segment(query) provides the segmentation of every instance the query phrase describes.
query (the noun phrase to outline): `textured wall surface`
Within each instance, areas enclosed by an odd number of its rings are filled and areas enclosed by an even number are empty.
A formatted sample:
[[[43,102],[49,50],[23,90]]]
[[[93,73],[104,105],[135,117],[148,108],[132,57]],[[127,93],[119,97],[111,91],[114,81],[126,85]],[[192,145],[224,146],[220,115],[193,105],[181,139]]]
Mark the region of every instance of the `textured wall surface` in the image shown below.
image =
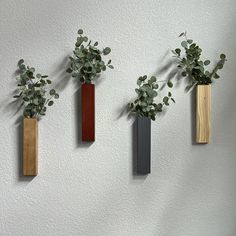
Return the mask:
[[[181,236],[234,236],[236,231],[236,108],[235,103],[236,75],[236,34],[235,30],[236,18],[236,1],[174,0],[118,1],[58,0],[0,0],[0,62],[1,66],[0,101],[0,236],[53,236],[82,235]],[[170,76],[171,67],[165,67],[171,57],[170,49],[177,47],[180,41],[177,37],[184,30],[189,31],[189,36],[199,43],[205,51],[203,55],[213,60],[223,51],[229,59],[221,75],[221,79],[212,85],[212,121],[213,137],[210,145],[194,145],[192,124],[194,108],[191,95],[184,92],[185,84],[183,80],[176,84],[174,93],[177,103],[169,108],[167,113],[152,123],[152,173],[145,177],[132,176],[132,129],[133,119],[128,119],[126,114],[121,114],[126,103],[135,96],[134,92],[137,76],[145,74],[157,74],[162,80]],[[34,178],[25,178],[20,175],[22,135],[15,104],[11,103],[13,91],[16,85],[15,76],[16,62],[23,57],[28,64],[35,66],[37,70],[50,76],[60,91],[60,98],[39,123],[39,175]],[[96,86],[96,142],[90,145],[81,144],[77,141],[79,124],[78,113],[79,109],[78,84],[64,74],[68,55],[72,52],[77,35],[77,31],[80,27],[84,28],[89,37],[112,49],[111,56],[115,69],[104,74]]]

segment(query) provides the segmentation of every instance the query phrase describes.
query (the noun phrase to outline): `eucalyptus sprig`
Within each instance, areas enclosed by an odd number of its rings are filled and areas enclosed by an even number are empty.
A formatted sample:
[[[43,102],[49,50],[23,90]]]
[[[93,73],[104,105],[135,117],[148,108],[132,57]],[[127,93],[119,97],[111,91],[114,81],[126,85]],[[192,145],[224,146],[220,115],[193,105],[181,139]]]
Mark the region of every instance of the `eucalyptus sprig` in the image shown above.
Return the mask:
[[[16,78],[18,82],[17,87],[18,85],[18,91],[14,98],[22,100],[21,106],[24,106],[23,116],[27,118],[38,118],[46,114],[47,106],[52,106],[54,103],[53,99],[59,99],[59,94],[53,88],[47,93],[47,86],[52,83],[51,80],[47,79],[49,75],[42,75],[38,73],[35,76],[35,68],[24,65],[24,59],[20,59],[18,63],[19,70],[19,74]]]
[[[211,63],[210,60],[204,60],[206,61],[201,60],[201,56],[202,50],[196,43],[194,43],[192,39],[187,38],[187,36],[186,32],[184,32],[179,35],[179,37],[184,37],[184,39],[181,43],[182,48],[183,47],[184,54],[185,55],[181,56],[181,50],[180,48],[176,48],[176,49],[172,51],[175,57],[179,60],[178,64],[178,68],[180,68],[182,72],[180,73],[183,77],[187,76],[190,80],[190,84],[191,86],[198,85],[204,85],[211,84],[213,80],[211,79],[219,79],[220,77],[218,73],[217,74],[218,70],[219,70],[223,68],[224,64],[227,60],[225,54],[220,54],[220,58],[214,67],[211,72],[205,68]]]
[[[88,43],[88,37],[83,35],[83,30],[79,28],[78,33],[77,41],[75,45],[75,49],[73,52],[73,56],[69,57],[70,61],[69,68],[65,71],[72,74],[72,77],[78,78],[81,82],[90,84],[101,72],[106,70],[108,66],[108,68],[112,69],[115,68],[111,64],[111,59],[110,61],[109,59],[107,63],[104,62],[103,57],[104,56],[108,55],[111,51],[110,47],[106,47],[102,50],[97,47],[98,46],[98,42],[92,43],[91,39]]]
[[[153,120],[155,120],[157,113],[159,113],[163,111],[164,106],[169,106],[169,104],[170,100],[175,103],[175,101],[170,91],[169,90],[168,95],[163,97],[161,102],[157,104],[154,100],[154,99],[158,94],[157,90],[159,89],[159,85],[155,76],[151,76],[147,81],[147,75],[143,75],[145,76],[140,76],[137,81],[138,88],[135,89],[135,93],[136,92],[138,96],[134,101],[134,102],[129,103],[129,108],[130,112],[134,113],[138,116],[143,117],[148,117]],[[171,88],[173,87],[173,83],[170,81],[168,81],[167,84],[168,87]]]

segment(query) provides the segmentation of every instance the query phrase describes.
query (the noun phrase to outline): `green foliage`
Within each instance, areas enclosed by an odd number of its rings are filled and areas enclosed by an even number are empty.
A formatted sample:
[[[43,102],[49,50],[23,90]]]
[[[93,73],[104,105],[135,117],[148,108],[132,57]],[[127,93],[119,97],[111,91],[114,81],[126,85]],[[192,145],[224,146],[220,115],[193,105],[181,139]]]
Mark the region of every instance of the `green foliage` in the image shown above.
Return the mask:
[[[212,82],[212,78],[217,79],[221,77],[217,74],[218,70],[222,69],[226,61],[226,56],[223,54],[220,55],[220,58],[215,66],[212,71],[206,70],[206,66],[210,65],[210,60],[208,60],[202,61],[200,57],[201,57],[202,49],[195,43],[194,43],[192,39],[188,39],[185,31],[178,36],[180,37],[184,37],[184,39],[181,43],[181,45],[185,54],[181,57],[181,49],[179,48],[174,49],[176,50],[172,50],[173,53],[175,58],[179,59],[178,68],[180,68],[182,72],[183,73],[181,73],[183,77],[187,76],[190,80],[191,85],[204,85],[211,84]]]
[[[16,78],[18,82],[18,94],[13,97],[22,101],[21,106],[24,106],[24,110],[23,115],[27,118],[37,118],[46,114],[47,106],[52,106],[54,102],[51,100],[60,98],[59,97],[58,93],[53,89],[50,90],[48,96],[47,89],[47,85],[53,83],[49,80],[47,75],[35,74],[35,69],[32,67],[26,66],[22,58],[18,63],[19,70],[20,74]]]
[[[68,69],[67,70],[68,73],[71,73],[72,77],[78,78],[81,82],[86,83],[92,83],[92,79],[93,81],[101,72],[106,70],[108,66],[108,68],[112,69],[115,68],[111,64],[111,60],[109,60],[106,64],[103,60],[103,56],[104,56],[108,55],[111,51],[110,47],[106,47],[102,50],[97,47],[99,42],[94,42],[96,43],[92,44],[91,39],[88,43],[88,37],[83,35],[83,30],[79,28],[78,32],[79,36],[77,37],[77,41],[75,45],[75,49],[73,52],[73,56],[69,57],[70,61],[70,64]]]
[[[137,114],[138,116],[145,117],[149,117],[150,119],[155,120],[156,114],[162,112],[164,107],[165,106],[169,106],[170,99],[173,103],[175,101],[172,97],[171,91],[167,93],[169,94],[163,98],[161,102],[157,104],[154,100],[156,96],[157,98],[159,86],[157,80],[155,76],[151,76],[148,80],[147,75],[143,75],[145,76],[140,76],[137,81],[138,88],[134,89],[137,94],[137,98],[133,102],[129,103],[129,108],[130,112]],[[172,82],[168,81],[167,84],[168,88],[173,87],[173,86]]]

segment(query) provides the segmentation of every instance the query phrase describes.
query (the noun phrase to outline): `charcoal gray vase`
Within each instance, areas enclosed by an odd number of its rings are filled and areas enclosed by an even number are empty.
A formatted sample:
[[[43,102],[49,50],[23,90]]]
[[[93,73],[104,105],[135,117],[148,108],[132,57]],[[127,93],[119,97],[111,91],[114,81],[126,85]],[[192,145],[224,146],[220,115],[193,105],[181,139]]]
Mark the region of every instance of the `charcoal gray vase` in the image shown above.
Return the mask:
[[[144,175],[148,174],[152,171],[150,171],[151,161],[151,122],[150,118],[144,117],[137,117],[137,164],[137,174]]]

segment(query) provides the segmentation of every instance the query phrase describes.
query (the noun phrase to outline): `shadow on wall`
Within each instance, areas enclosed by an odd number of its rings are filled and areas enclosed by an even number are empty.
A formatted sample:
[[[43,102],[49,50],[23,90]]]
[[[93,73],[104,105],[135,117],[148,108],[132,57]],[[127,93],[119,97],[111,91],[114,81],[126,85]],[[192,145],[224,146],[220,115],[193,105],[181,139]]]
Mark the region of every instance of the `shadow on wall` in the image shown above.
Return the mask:
[[[175,87],[179,87],[183,82],[186,86],[184,92],[189,95],[190,95],[190,100],[191,100],[190,104],[191,116],[191,131],[192,145],[199,145],[196,141],[196,90],[189,82],[187,77],[182,77],[181,73],[177,67],[176,62],[172,59],[168,59],[167,62],[156,71],[156,74],[164,76],[166,81],[170,80],[174,81],[175,79],[176,83],[174,83]],[[168,53],[167,53],[163,58],[164,61]]]
[[[67,86],[70,81],[70,74],[67,73],[66,70],[68,68],[69,64],[69,58],[68,60],[69,55],[65,57],[63,57],[63,59],[54,67],[56,67],[55,71],[52,73],[52,77],[54,77],[58,79],[54,82],[55,84],[55,88],[59,91],[63,91]]]
[[[196,89],[193,89],[190,94],[191,103],[190,104],[191,108],[190,106],[191,114],[191,133],[192,141],[192,145],[198,145],[200,144],[196,143]]]

